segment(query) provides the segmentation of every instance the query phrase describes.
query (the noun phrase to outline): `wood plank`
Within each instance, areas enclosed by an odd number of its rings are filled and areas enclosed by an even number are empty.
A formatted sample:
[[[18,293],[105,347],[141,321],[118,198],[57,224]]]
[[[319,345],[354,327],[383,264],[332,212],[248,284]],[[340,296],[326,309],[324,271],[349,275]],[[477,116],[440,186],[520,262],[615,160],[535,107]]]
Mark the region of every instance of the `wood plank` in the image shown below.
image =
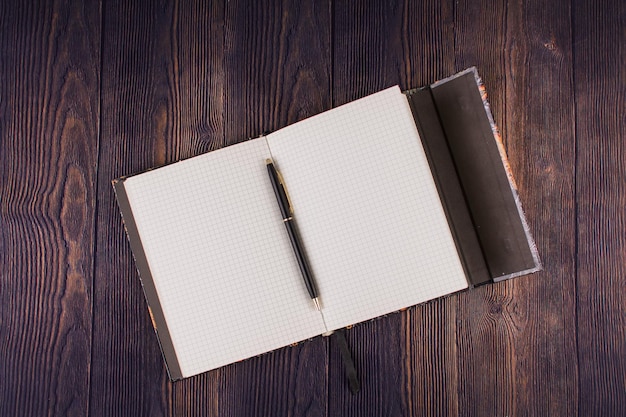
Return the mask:
[[[412,409],[412,415],[445,416],[454,416],[459,414],[458,403],[458,390],[460,385],[459,381],[456,327],[458,314],[457,312],[458,296],[455,295],[428,303],[411,310],[408,330],[410,337],[407,344],[411,357],[409,370],[411,381],[410,385],[411,389],[410,394]]]
[[[328,0],[321,0],[305,5],[289,0],[268,0],[256,3],[253,7],[233,1],[228,2],[226,15],[225,52],[226,89],[224,94],[225,106],[225,132],[227,143],[234,143],[266,132],[275,130],[321,112],[330,108],[330,6]]]
[[[99,121],[100,35],[101,17],[97,1],[66,1],[39,4],[5,1],[0,4],[0,349],[0,415],[56,415],[83,416],[88,411],[90,358],[95,195]]]
[[[326,384],[327,362],[326,356],[327,346],[325,338],[318,337],[293,346],[284,348],[222,368],[222,376],[219,388],[219,416],[225,416],[326,416]]]
[[[352,348],[362,381],[362,392],[353,397],[347,389],[339,352],[332,342],[329,373],[329,415],[365,415],[369,413],[380,415],[447,415],[457,413],[456,342],[455,336],[456,297],[452,296],[377,320],[356,326],[347,332],[348,343]],[[454,17],[449,5],[434,1],[418,2],[368,2],[356,4],[348,1],[338,1],[335,6],[334,31],[333,105],[339,105],[398,83],[402,89],[420,87],[452,74],[454,69],[452,21]]]
[[[166,136],[164,126],[168,127],[167,100],[168,92],[163,87],[169,50],[160,43],[166,35],[157,38],[154,25],[168,24],[173,10],[159,10],[146,4],[119,1],[104,3],[102,94],[100,161],[98,176],[97,235],[93,338],[92,389],[90,414],[108,416],[131,414],[136,415],[168,415],[167,398],[169,394],[166,374],[150,321],[137,274],[110,183],[113,178],[143,170],[165,162]]]
[[[333,106],[337,106],[396,84],[403,90],[423,86],[453,74],[454,68],[453,11],[449,5],[434,1],[414,2],[398,0],[386,3],[373,1],[361,2],[357,5],[345,0],[339,0],[334,7],[333,43],[334,47],[333,92]]]
[[[577,415],[577,374],[575,328],[575,268],[574,149],[572,124],[573,116],[571,29],[569,20],[554,16],[569,16],[569,1],[546,2],[469,2],[460,4],[457,13],[457,50],[460,56],[456,66],[477,65],[485,81],[494,114],[504,133],[512,171],[516,178],[520,196],[544,264],[544,272],[502,283],[475,289],[459,298],[459,355],[461,389],[459,410],[468,415]]]
[[[168,380],[156,338],[151,325],[145,301],[110,183],[113,178],[138,172],[197,154],[223,145],[223,78],[222,65],[223,11],[220,4],[213,5],[199,1],[179,3],[157,4],[153,2],[113,1],[105,3],[104,16],[102,122],[100,165],[98,176],[98,211],[94,319],[93,380],[91,415],[130,415],[215,414],[217,401],[215,394],[219,371],[196,377],[174,385]]]
[[[579,415],[590,416],[624,415],[626,408],[626,238],[625,188],[626,168],[626,75],[624,71],[626,56],[625,40],[626,6],[623,2],[586,2],[573,2],[574,44],[574,82],[576,98],[576,127],[577,163],[576,180],[578,235],[578,290],[577,307],[579,378]]]
[[[330,4],[327,0],[310,2],[269,0],[254,3],[235,1],[227,2],[225,26],[225,141],[230,144],[274,130],[330,108]],[[223,368],[219,392],[219,413],[225,416],[283,415],[301,415],[320,416],[326,414],[326,387],[327,345],[324,339],[318,338]]]

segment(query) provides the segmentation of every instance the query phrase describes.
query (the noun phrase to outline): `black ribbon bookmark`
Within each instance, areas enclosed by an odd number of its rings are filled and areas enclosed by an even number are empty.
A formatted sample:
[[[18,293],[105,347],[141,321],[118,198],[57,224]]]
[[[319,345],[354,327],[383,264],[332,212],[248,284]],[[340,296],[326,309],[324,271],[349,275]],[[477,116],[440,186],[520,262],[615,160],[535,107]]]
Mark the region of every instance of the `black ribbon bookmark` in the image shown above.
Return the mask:
[[[333,334],[338,344],[344,365],[346,374],[346,376],[348,379],[350,391],[354,394],[358,393],[360,389],[360,383],[354,361],[346,340],[343,329],[339,329],[341,330],[336,330]]]

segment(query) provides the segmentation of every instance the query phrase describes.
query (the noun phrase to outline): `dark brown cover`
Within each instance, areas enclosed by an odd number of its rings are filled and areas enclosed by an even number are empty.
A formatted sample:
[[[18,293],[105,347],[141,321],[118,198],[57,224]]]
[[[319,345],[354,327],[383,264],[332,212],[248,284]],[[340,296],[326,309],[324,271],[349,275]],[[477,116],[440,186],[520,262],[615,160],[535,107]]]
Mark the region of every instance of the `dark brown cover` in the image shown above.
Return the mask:
[[[471,68],[423,89],[406,92],[424,145],[456,243],[470,283],[474,285],[511,278],[540,270],[541,266],[534,242],[530,234],[512,178],[504,151],[491,115],[482,84],[475,68]]]
[[[411,91],[407,94],[419,134],[423,144],[430,166],[458,252],[467,277],[471,285],[477,285],[492,281],[481,248],[467,204],[443,129],[440,122],[430,88]]]

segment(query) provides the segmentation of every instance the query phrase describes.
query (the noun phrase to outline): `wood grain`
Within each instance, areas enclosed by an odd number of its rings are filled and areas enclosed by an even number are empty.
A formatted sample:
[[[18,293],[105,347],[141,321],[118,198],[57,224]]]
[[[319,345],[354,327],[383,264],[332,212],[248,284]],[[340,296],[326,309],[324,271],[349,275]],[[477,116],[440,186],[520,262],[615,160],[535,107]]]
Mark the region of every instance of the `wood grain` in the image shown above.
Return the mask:
[[[356,3],[343,0],[339,0],[334,3],[333,45],[334,49],[333,88],[333,105],[337,106],[396,84],[403,90],[420,87],[450,75],[454,72],[453,11],[449,4],[433,1],[412,2],[396,0],[385,3],[371,1]]]
[[[576,355],[575,328],[571,319],[575,313],[575,275],[574,150],[572,125],[573,109],[571,58],[571,28],[568,19],[553,19],[554,15],[565,16],[569,15],[569,2],[557,1],[549,5],[523,2],[473,3],[461,6],[456,14],[461,32],[456,46],[464,66],[474,60],[485,80],[496,121],[501,120],[512,171],[516,178],[520,195],[545,266],[544,272],[500,284],[478,288],[461,296],[459,304],[459,353],[461,390],[459,410],[468,415],[575,415],[577,411]]]
[[[411,379],[409,395],[410,394],[412,415],[437,416],[454,416],[459,415],[459,404],[458,391],[461,385],[459,381],[457,337],[457,312],[458,296],[452,296],[410,309],[408,332],[410,336],[406,348],[410,355],[410,360],[407,364],[407,370]]]
[[[626,321],[624,209],[626,82],[624,73],[626,12],[623,2],[509,0],[452,2],[393,0],[386,2],[263,0],[258,2],[134,1],[129,0],[28,2],[0,1],[0,352],[0,415],[138,416],[367,415],[626,415]],[[110,180],[247,139],[397,83],[402,89],[420,86],[475,64],[484,82],[546,271],[504,283],[474,289],[357,326],[347,331],[364,387],[356,397],[348,392],[339,353],[331,338],[319,338],[175,383],[168,380],[110,184]]]
[[[511,167],[516,176],[520,194],[544,264],[544,273],[513,281],[513,296],[518,305],[526,304],[525,312],[515,309],[509,310],[516,326],[514,349],[516,357],[514,390],[516,415],[576,415],[578,404],[576,398],[578,393],[576,345],[576,328],[571,319],[575,314],[575,270],[576,231],[574,174],[575,170],[574,133],[571,121],[574,117],[574,102],[571,41],[572,29],[570,19],[554,19],[554,16],[567,16],[571,13],[569,0],[552,1],[549,5],[516,2],[507,6],[507,49],[509,57],[506,61],[506,120],[509,137],[507,141]]]
[[[0,218],[0,370],[0,415],[23,416],[50,414],[74,416],[86,415],[89,399],[94,228],[94,204],[99,114],[99,75],[100,15],[97,2],[60,1],[53,4],[22,4],[18,2],[3,2],[0,6]]]
[[[258,2],[253,6],[235,1],[227,2],[225,40],[225,72],[226,76],[225,105],[225,133],[228,145],[266,132],[270,132],[330,108],[330,73],[331,69],[330,40],[330,4],[328,0],[313,1],[306,4],[288,0],[269,0],[264,3]]]
[[[574,39],[574,81],[576,101],[576,181],[578,236],[577,266],[578,270],[577,314],[579,377],[579,412],[581,416],[626,416],[626,234],[625,191],[626,165],[626,75],[624,71],[626,56],[626,5],[622,2],[585,2],[573,2]]]
[[[230,0],[226,5],[225,30],[225,128],[226,144],[232,144],[268,131],[274,131],[287,125],[330,108],[330,6],[328,1],[301,2],[288,0],[251,3]],[[327,360],[326,341],[318,337],[293,347],[289,347],[224,368],[220,386],[219,414],[224,416],[287,415],[321,416],[326,414]]]
[[[335,1],[334,6],[333,37],[333,106],[338,106],[397,84],[406,77],[407,66],[404,61],[407,52],[402,34],[404,5],[401,1],[390,2],[388,6],[381,2],[369,1],[356,3],[348,1]]]
[[[406,334],[407,316],[405,311],[359,324],[344,332],[354,360],[361,386],[360,392],[355,395],[351,394],[345,374],[344,366],[338,345],[331,335],[329,351],[328,415],[369,415],[382,416],[411,415],[410,402],[407,389],[409,376],[404,368],[409,360],[406,347],[409,342]]]

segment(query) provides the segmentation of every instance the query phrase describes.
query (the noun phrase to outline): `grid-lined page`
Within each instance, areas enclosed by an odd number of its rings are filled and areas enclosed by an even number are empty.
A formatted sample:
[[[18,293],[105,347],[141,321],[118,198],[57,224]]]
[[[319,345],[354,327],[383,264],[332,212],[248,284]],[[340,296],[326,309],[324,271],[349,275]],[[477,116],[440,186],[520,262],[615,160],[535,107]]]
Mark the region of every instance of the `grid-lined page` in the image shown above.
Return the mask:
[[[284,177],[294,208],[294,212],[319,289],[320,298],[327,327],[331,330],[366,320],[466,288],[467,283],[407,100],[397,86],[287,127],[268,136],[268,142],[276,165]]]
[[[265,139],[257,139],[229,147],[126,179],[124,184],[183,375],[190,376],[321,334],[325,329],[321,316],[312,306],[300,275],[267,173],[265,161],[270,155]]]

